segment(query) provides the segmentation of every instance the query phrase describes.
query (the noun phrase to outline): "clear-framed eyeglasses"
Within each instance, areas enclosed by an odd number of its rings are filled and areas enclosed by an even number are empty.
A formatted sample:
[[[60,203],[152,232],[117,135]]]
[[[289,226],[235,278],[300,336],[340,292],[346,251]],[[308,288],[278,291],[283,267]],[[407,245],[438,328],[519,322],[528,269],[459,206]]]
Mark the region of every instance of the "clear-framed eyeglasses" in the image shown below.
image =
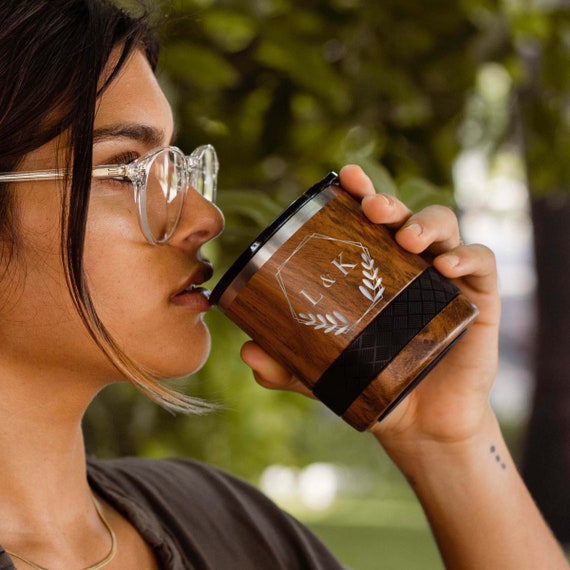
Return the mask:
[[[210,145],[202,145],[187,156],[178,148],[173,146],[160,147],[127,164],[112,164],[95,166],[92,171],[92,179],[114,179],[131,181],[141,229],[148,242],[154,245],[162,245],[167,243],[175,233],[181,216],[189,186],[210,201],[215,202],[219,164],[215,149]],[[63,179],[67,171],[54,169],[23,172],[0,173],[0,182],[22,182]]]

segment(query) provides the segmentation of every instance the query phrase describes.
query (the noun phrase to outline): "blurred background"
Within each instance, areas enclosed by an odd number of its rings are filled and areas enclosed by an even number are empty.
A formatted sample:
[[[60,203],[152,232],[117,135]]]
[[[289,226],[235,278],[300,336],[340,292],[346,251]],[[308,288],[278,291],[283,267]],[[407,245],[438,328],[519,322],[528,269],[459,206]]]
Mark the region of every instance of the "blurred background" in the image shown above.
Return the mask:
[[[330,171],[352,161],[365,167],[379,191],[395,193],[414,209],[433,202],[453,206],[460,217],[464,241],[485,243],[497,253],[504,315],[501,333],[501,363],[492,399],[516,461],[539,506],[562,544],[570,544],[570,31],[570,3],[566,0],[432,0],[426,3],[401,0],[176,0],[155,5],[156,25],[163,47],[158,76],[174,107],[178,126],[177,144],[188,152],[205,141],[216,145],[221,161],[219,204],[227,217],[227,231],[207,249],[217,268],[214,283],[244,247],[295,198]],[[146,400],[129,386],[111,386],[96,399],[84,420],[88,451],[103,457],[134,454],[155,457],[182,455],[204,460],[252,481],[321,535],[341,560],[354,569],[442,569],[422,511],[406,483],[370,437],[355,432],[322,406],[295,395],[267,392],[258,387],[238,355],[245,336],[216,310],[207,315],[215,344],[206,367],[180,385],[186,392],[218,402],[221,410],[204,417],[174,416]]]

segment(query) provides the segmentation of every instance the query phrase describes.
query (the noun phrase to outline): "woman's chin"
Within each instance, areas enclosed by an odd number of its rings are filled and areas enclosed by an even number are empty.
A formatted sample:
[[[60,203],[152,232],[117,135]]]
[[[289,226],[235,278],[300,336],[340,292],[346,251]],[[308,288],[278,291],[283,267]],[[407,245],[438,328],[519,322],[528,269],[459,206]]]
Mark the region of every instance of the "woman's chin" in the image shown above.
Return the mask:
[[[207,337],[203,337],[200,342],[193,345],[190,349],[183,351],[178,355],[169,355],[166,362],[166,358],[152,369],[157,371],[160,377],[165,380],[173,380],[182,379],[192,375],[199,371],[206,363],[210,354],[211,346],[211,341],[208,333]]]

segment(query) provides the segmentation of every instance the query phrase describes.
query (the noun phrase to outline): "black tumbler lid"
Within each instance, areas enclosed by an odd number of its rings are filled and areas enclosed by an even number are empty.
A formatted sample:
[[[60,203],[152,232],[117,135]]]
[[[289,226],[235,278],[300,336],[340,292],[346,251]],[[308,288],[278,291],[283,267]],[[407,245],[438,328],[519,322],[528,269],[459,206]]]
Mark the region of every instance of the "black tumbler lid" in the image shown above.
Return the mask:
[[[338,184],[338,175],[334,172],[330,172],[320,181],[311,187],[299,197],[292,202],[271,224],[267,226],[247,248],[242,253],[223,275],[213,290],[210,295],[210,304],[217,304],[226,289],[262,246],[303,206],[324,190],[334,184]]]

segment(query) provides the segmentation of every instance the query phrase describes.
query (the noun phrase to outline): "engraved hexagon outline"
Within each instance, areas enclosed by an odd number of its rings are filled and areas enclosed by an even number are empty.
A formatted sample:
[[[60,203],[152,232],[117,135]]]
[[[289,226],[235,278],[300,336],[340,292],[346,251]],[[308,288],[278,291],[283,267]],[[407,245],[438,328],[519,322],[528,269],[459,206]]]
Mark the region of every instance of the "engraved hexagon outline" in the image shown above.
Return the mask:
[[[379,277],[376,262],[371,256],[368,248],[358,241],[343,240],[322,234],[314,233],[304,238],[287,259],[283,261],[276,271],[275,276],[288,304],[292,317],[300,324],[312,327],[316,330],[321,330],[326,334],[334,331],[335,335],[344,334],[348,332],[355,326],[383,299],[384,287],[382,283],[382,277]],[[335,311],[325,314],[301,313],[297,314],[288,295],[285,282],[281,273],[289,262],[310,240],[315,238],[338,242],[361,249],[361,270],[363,275],[359,289],[360,293],[369,300],[370,304],[362,316],[352,323],[339,311]]]

